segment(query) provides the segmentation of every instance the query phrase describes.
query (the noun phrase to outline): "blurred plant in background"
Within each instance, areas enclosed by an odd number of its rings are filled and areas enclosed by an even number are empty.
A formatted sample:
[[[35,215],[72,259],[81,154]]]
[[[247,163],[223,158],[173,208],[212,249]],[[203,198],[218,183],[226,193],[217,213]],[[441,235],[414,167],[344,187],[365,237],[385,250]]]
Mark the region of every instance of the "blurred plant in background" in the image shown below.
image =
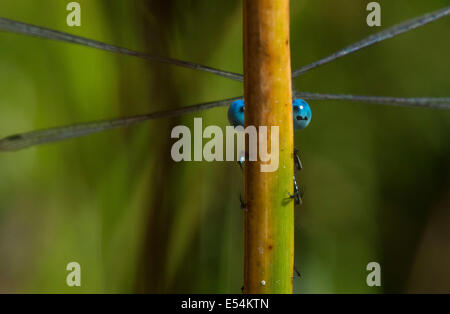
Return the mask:
[[[170,156],[172,127],[181,123],[192,126],[194,114],[178,119],[152,121],[145,125],[106,133],[0,156],[0,292],[73,292],[240,293],[243,277],[243,215],[238,205],[243,177],[236,163],[174,163]],[[304,277],[293,280],[296,293],[393,292],[450,292],[450,113],[436,110],[395,108],[363,104],[311,101],[314,119],[309,128],[297,134],[296,145],[301,153],[305,168],[299,181],[305,188],[304,206],[296,208],[296,265]],[[82,47],[0,32],[0,135],[39,128],[177,107],[244,94],[242,84],[208,74],[156,64]],[[58,0],[22,1],[3,0],[0,4],[0,16],[27,22],[134,49],[209,65],[234,72],[242,72],[241,1],[178,0],[174,1],[140,0],[132,1],[79,0],[83,15],[80,29],[66,26],[66,2]],[[296,80],[293,85],[300,91],[366,94],[409,97],[450,95],[448,74],[450,70],[448,33],[450,20],[446,18],[313,71]],[[292,0],[292,68],[310,63],[376,31],[366,26],[366,1],[310,1]],[[447,6],[449,1],[381,1],[383,27]],[[366,265],[372,261],[380,262],[382,271],[382,288],[371,288],[366,285]],[[72,261],[81,263],[82,288],[71,288],[66,285],[66,264]],[[205,124],[227,125],[225,107],[201,113]]]

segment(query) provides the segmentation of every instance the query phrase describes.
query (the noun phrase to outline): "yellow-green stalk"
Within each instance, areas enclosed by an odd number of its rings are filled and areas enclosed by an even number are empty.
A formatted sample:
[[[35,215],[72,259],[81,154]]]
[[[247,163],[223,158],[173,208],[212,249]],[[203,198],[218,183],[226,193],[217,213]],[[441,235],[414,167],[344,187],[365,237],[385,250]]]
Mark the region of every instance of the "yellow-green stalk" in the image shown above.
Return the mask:
[[[291,73],[289,25],[289,0],[244,0],[243,10],[244,20],[244,62],[245,84],[245,126],[269,126],[268,144],[270,152],[270,126],[279,126],[279,166],[276,172],[261,172],[261,161],[253,162],[246,159],[245,172],[245,199],[247,210],[245,214],[245,270],[244,293],[292,293],[293,262],[294,254],[294,204],[288,195],[293,193],[293,131]]]

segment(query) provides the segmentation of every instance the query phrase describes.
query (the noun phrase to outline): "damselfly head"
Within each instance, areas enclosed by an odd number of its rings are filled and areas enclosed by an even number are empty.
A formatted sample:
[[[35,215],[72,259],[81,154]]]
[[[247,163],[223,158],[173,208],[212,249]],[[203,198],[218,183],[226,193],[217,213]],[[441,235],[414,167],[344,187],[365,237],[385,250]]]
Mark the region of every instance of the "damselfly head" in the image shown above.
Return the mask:
[[[309,125],[312,115],[311,110],[308,103],[302,99],[295,99],[293,102],[293,114],[294,130],[300,130],[305,128]],[[233,126],[244,126],[244,110],[245,112],[244,100],[235,100],[230,106],[228,110],[228,117],[229,123]]]
[[[295,99],[293,102],[293,114],[294,130],[300,130],[306,128],[309,124],[311,120],[312,114],[310,107],[308,103],[302,99]]]
[[[244,101],[242,100],[235,100],[230,106],[228,110],[228,119],[230,124],[235,127],[238,126],[244,126]]]

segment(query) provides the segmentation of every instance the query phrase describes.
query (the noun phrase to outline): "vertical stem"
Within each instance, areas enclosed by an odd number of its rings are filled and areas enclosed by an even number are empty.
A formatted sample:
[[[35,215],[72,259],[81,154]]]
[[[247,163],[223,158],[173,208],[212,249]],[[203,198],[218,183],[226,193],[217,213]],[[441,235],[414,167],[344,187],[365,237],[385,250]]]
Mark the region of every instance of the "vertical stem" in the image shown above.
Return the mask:
[[[279,126],[279,163],[278,170],[274,172],[261,172],[261,161],[249,161],[246,157],[245,178],[245,190],[247,209],[245,216],[245,268],[244,293],[292,293],[292,284],[294,245],[294,226],[293,201],[288,198],[293,192],[293,132],[291,75],[289,30],[289,0],[244,0],[244,53],[245,93],[245,126],[268,126],[268,151],[271,151],[270,136],[270,126]]]

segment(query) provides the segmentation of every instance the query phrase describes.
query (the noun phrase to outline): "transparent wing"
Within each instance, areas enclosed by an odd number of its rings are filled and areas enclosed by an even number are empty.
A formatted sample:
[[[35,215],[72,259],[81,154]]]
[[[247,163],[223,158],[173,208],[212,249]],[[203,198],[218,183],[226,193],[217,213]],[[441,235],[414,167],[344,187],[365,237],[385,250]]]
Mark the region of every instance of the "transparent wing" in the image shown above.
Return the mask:
[[[111,52],[132,56],[152,61],[170,64],[174,65],[211,73],[230,79],[243,82],[243,75],[214,68],[190,62],[169,58],[147,54],[93,40],[78,36],[65,33],[34,25],[8,19],[0,17],[0,30],[49,39],[77,44]],[[446,16],[450,14],[450,6],[403,23],[371,36],[347,47],[329,56],[294,71],[292,76],[295,78],[315,68],[352,53],[382,41],[396,36],[422,26]]]
[[[242,99],[242,97],[236,97],[234,98],[188,106],[177,109],[162,111],[129,117],[83,123],[40,130],[9,136],[0,140],[0,152],[15,151],[33,146],[60,141],[85,136],[91,134],[113,129],[130,126],[146,121],[161,118],[166,118],[178,116],[199,111],[231,104],[234,100]]]
[[[34,25],[8,19],[0,17],[0,30],[8,32],[12,32],[37,37],[87,46],[93,48],[125,55],[132,56],[155,62],[159,62],[206,72],[221,76],[230,79],[238,81],[243,81],[243,75],[218,69],[190,62],[169,58],[147,54],[116,46],[90,39],[65,33]]]
[[[394,37],[442,18],[450,14],[450,6],[447,7],[400,24],[394,26],[388,29],[373,35],[349,46],[311,64],[305,66],[294,71],[291,77],[295,78],[313,69],[355,52],[362,49],[390,38]]]
[[[34,146],[85,136],[91,134],[113,129],[130,126],[153,119],[174,117],[222,106],[228,106],[234,101],[244,97],[235,97],[233,98],[199,104],[170,110],[160,111],[148,114],[134,116],[130,117],[107,120],[96,121],[71,125],[40,130],[17,134],[0,139],[0,152],[15,151]],[[294,92],[293,96],[307,100],[337,100],[369,103],[387,105],[409,107],[420,107],[450,110],[450,98],[407,98],[357,95],[327,94],[304,92]]]
[[[303,92],[294,92],[295,97],[300,98],[307,100],[336,100],[357,102],[361,102],[384,105],[408,107],[417,107],[432,108],[439,109],[450,110],[450,98],[410,98],[375,96],[356,95],[334,94],[326,94]]]

